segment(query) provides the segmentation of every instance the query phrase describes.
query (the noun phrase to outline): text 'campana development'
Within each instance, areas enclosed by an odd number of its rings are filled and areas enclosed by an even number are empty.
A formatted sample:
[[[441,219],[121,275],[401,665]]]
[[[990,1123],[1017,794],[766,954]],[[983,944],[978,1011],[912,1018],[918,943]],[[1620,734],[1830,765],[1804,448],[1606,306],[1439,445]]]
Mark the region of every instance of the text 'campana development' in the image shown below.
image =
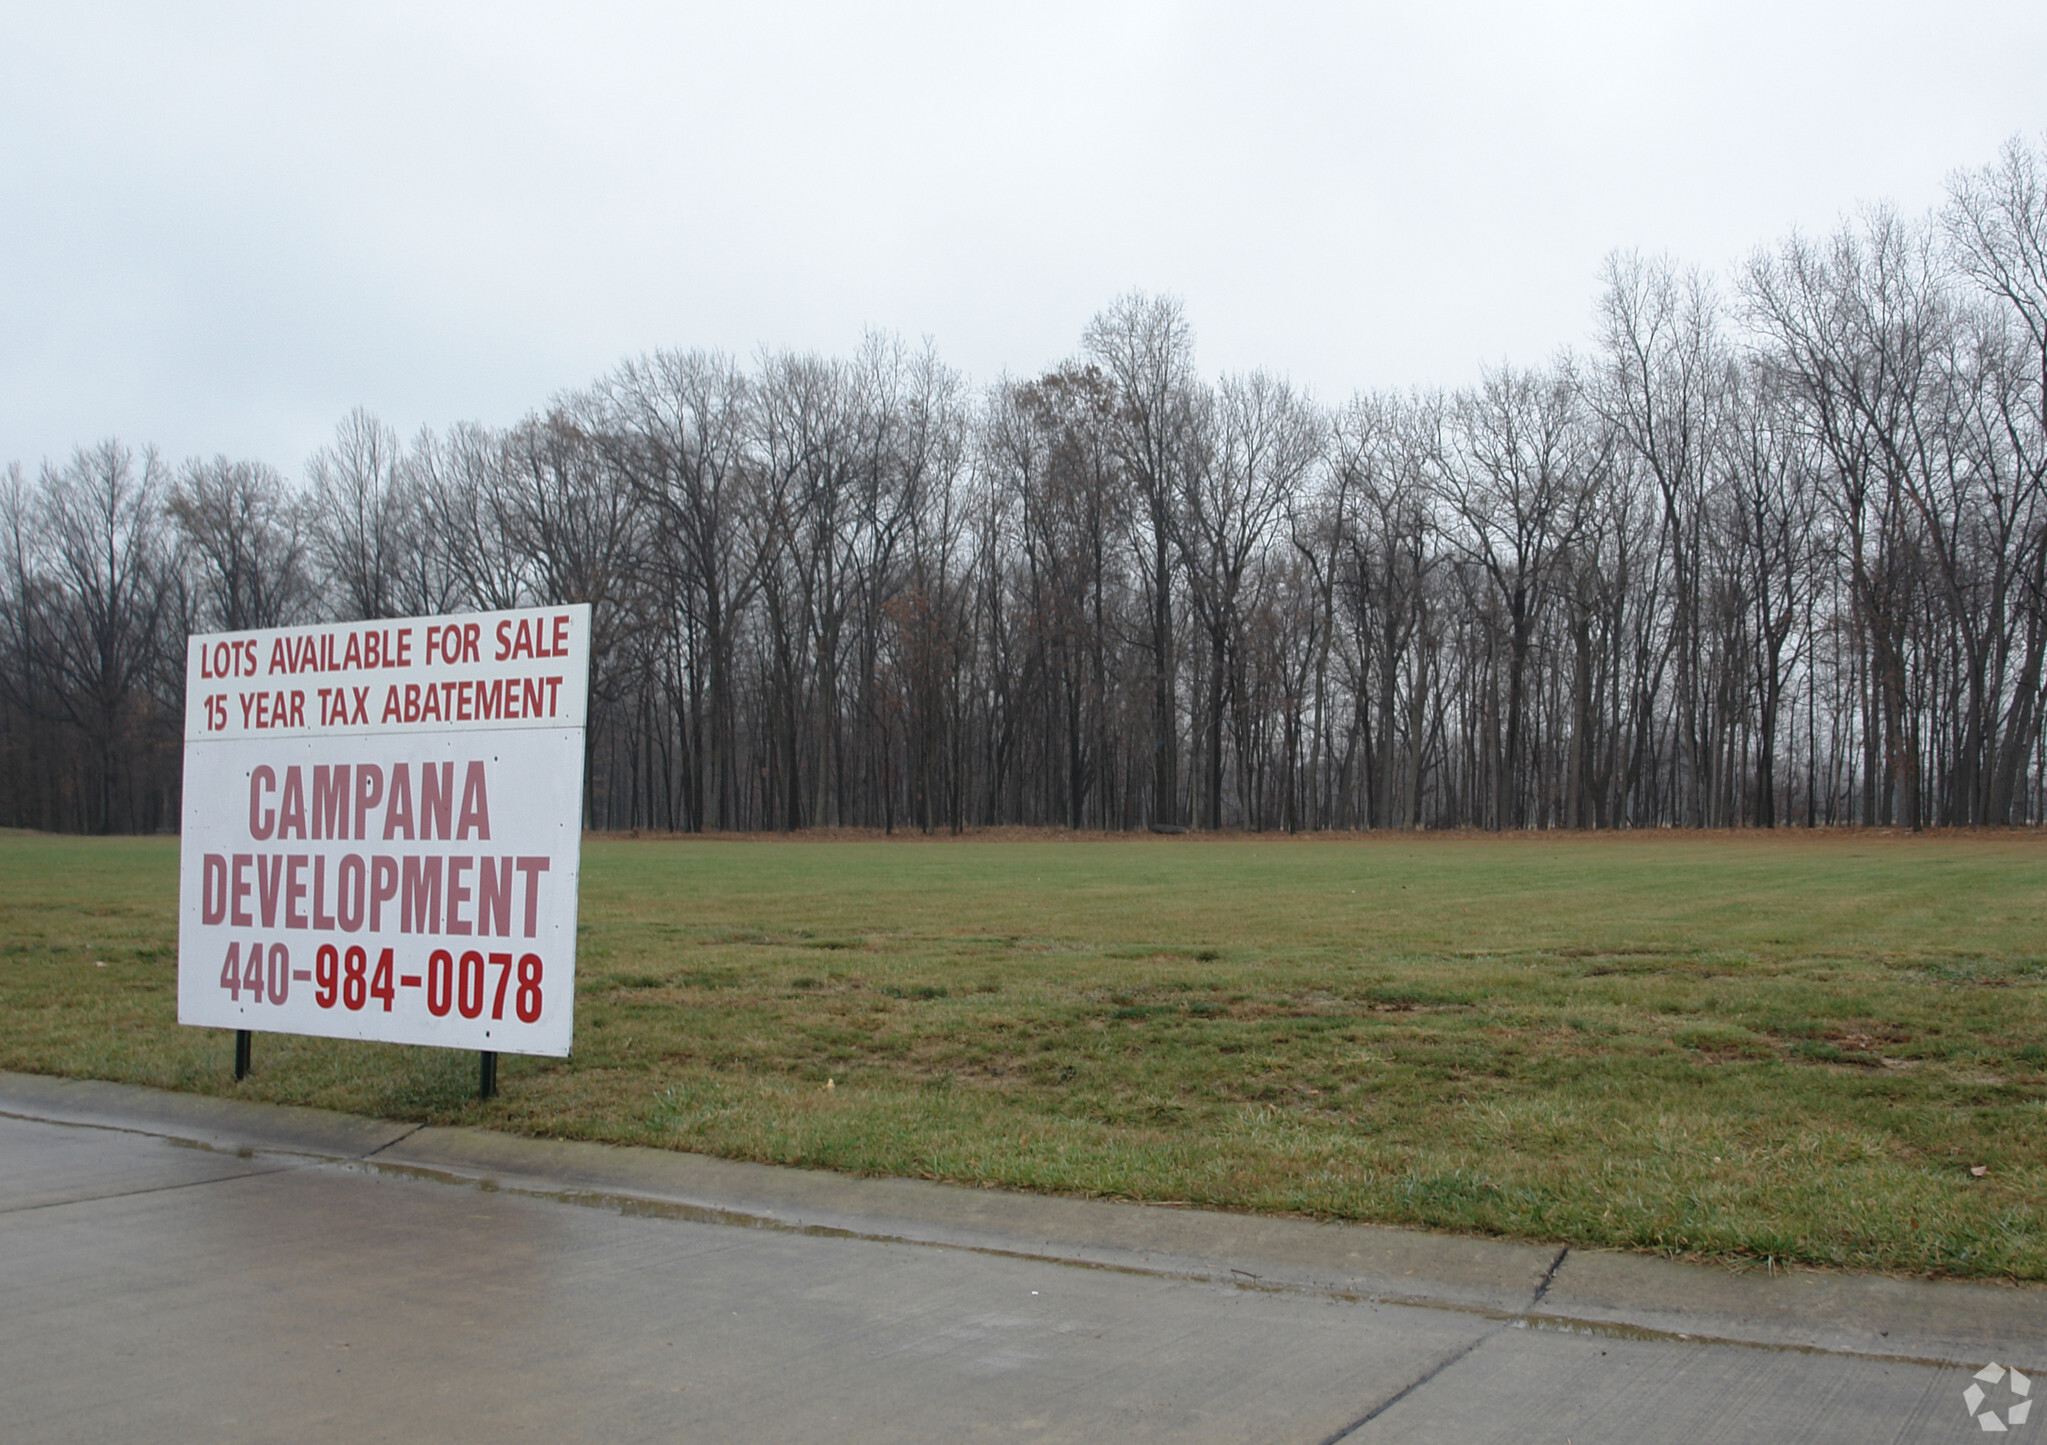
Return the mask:
[[[534,937],[548,857],[462,853],[361,854],[352,851],[336,859],[330,893],[327,852],[310,849],[305,852],[205,853],[202,862],[202,923],[273,928],[379,932],[385,903],[398,903],[399,931],[508,936],[517,925],[525,937]],[[248,788],[247,835],[252,844],[392,840],[488,843],[491,837],[488,771],[482,760],[468,760],[458,769],[454,762],[379,765],[364,762],[252,768]]]

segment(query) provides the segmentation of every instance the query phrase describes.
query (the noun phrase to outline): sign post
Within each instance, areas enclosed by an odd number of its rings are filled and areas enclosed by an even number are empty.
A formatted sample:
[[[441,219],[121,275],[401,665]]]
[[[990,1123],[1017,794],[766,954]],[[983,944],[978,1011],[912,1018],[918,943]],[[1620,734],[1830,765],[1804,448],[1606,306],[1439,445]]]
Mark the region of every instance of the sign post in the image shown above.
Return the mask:
[[[287,628],[189,639],[180,886],[178,1021],[237,1031],[237,1078],[248,1072],[250,1033],[268,1031],[478,1050],[480,1095],[495,1094],[497,1053],[566,1056],[571,1048],[590,627],[588,605]]]

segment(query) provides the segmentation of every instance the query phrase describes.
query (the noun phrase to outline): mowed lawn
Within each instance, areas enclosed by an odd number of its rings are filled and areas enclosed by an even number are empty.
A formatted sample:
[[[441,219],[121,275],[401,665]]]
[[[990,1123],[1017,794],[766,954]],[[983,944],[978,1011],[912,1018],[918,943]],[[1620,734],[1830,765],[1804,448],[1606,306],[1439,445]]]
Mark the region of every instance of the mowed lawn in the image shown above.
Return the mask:
[[[567,1061],[506,1058],[497,1102],[474,1101],[474,1055],[257,1035],[253,1077],[233,1083],[231,1034],[175,1026],[174,840],[68,840],[0,833],[0,1066],[870,1173],[1394,1223],[1754,1261],[2047,1280],[2047,840],[2033,836],[1679,835],[1227,840],[601,840],[586,844],[575,1055]]]

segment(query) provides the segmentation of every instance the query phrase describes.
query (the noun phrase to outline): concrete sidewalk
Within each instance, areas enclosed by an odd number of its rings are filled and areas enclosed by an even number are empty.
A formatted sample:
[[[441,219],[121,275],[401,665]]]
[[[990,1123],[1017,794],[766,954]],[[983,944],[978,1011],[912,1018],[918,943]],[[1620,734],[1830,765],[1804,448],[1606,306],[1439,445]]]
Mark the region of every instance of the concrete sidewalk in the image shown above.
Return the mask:
[[[1388,1440],[1923,1439],[1980,1435],[1961,1398],[1970,1372],[1993,1360],[2047,1376],[2047,1290],[1689,1266],[1635,1256],[1375,1228],[1037,1196],[743,1164],[660,1151],[523,1139],[87,1082],[0,1073],[0,1439],[271,1438],[283,1424],[304,1438],[747,1438],[811,1434],[877,1440],[947,1437]],[[372,1355],[372,1394],[357,1388]]]

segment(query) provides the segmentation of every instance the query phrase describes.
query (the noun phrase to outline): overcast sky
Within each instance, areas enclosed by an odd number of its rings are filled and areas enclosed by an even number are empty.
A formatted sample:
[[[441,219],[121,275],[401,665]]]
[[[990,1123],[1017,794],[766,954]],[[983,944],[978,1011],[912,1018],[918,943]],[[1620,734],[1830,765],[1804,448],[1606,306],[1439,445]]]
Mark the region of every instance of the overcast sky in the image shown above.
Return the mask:
[[[650,347],[852,351],[867,327],[923,338],[980,383],[1070,356],[1089,316],[1133,287],[1181,296],[1208,372],[1264,365],[1335,401],[1361,387],[1463,383],[1486,362],[1532,363],[1588,338],[1601,258],[1616,247],[1668,253],[1721,270],[1792,228],[1823,231],[1863,201],[1932,207],[1952,169],[1986,163],[2006,137],[2047,132],[2047,5],[2038,0],[1680,3],[824,5],[120,5],[0,3],[0,459],[34,464],[111,434],[167,453],[259,456],[294,474],[350,406],[365,404],[404,433],[467,419],[503,424]]]

